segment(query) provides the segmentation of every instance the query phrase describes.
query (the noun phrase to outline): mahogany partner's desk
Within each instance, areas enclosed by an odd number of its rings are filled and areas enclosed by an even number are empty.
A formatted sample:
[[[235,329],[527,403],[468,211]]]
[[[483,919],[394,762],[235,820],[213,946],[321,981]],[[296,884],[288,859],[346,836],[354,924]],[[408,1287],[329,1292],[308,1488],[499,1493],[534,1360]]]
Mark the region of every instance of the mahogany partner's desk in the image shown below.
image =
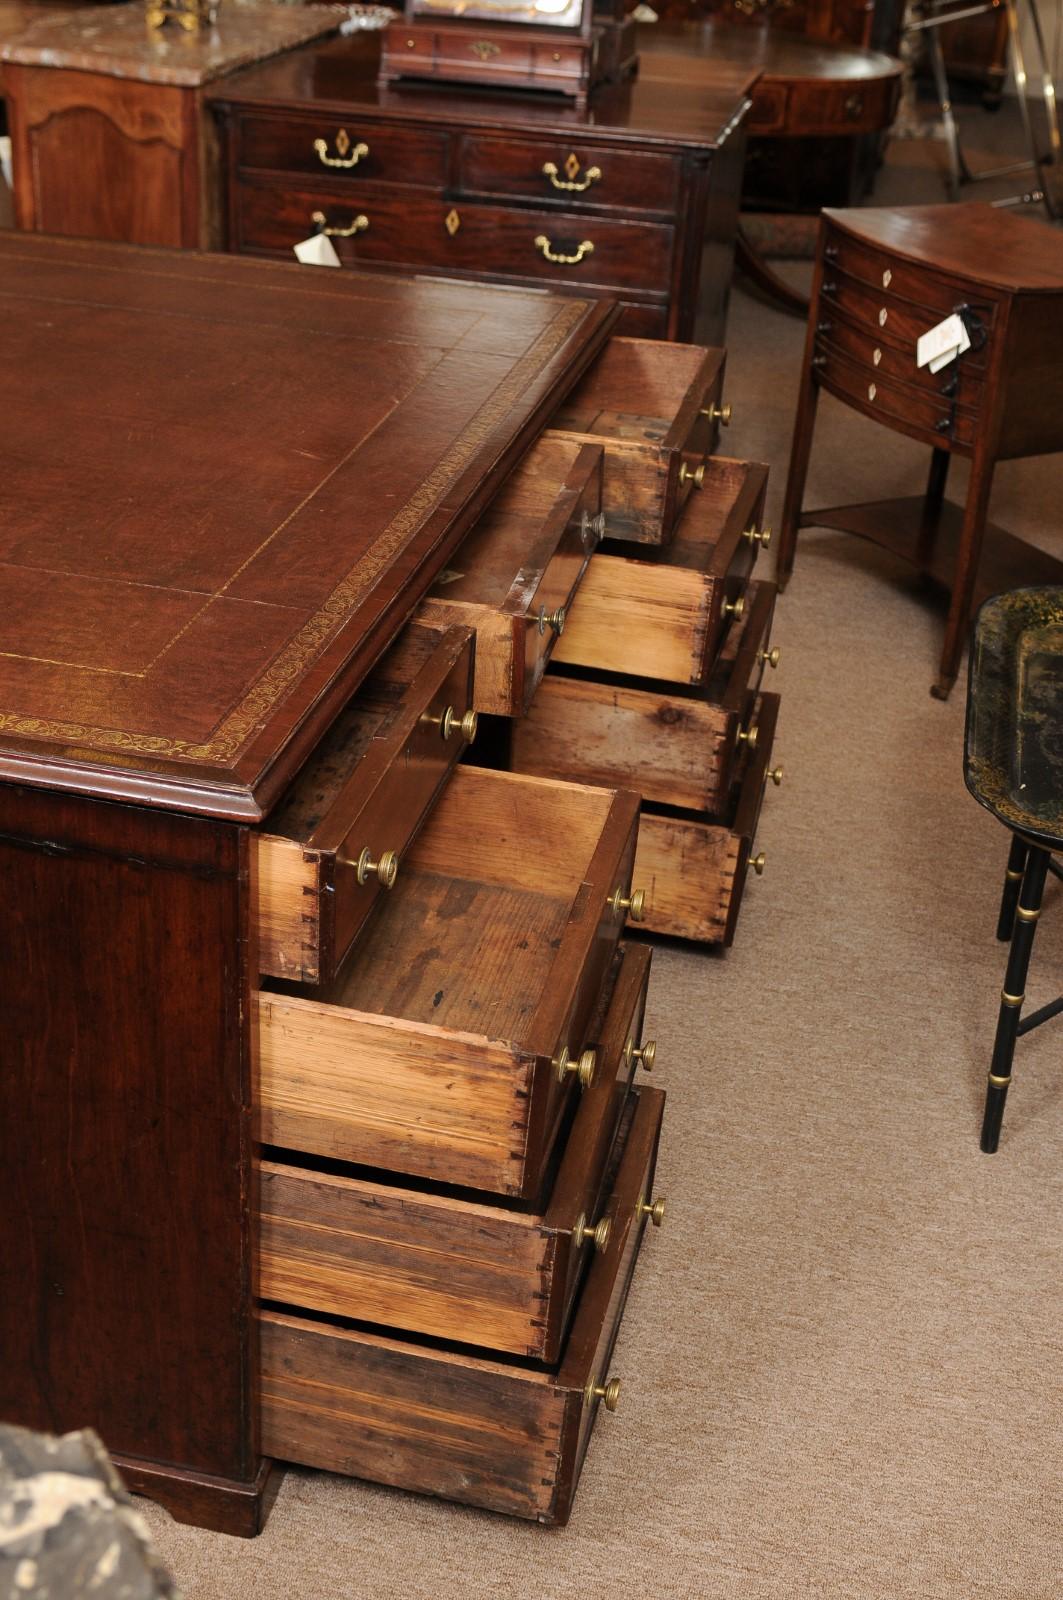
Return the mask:
[[[675,82],[671,64],[646,56],[635,79],[599,91],[582,112],[555,96],[474,92],[423,86],[377,87],[379,37],[365,34],[305,48],[230,77],[208,96],[224,124],[229,250],[289,259],[294,244],[324,225],[344,261],[613,296],[624,304],[622,332],[664,338],[722,343],[733,260],[749,97],[761,68],[748,56],[720,63],[693,47],[684,58],[683,82]]]

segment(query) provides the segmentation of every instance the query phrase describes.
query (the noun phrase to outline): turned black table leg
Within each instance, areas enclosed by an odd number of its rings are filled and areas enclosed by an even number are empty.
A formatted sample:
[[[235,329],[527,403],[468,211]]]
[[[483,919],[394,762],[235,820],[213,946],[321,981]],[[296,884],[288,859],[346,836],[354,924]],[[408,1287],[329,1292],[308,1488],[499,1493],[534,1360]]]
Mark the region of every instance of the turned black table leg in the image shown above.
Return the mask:
[[[1026,981],[1049,862],[1049,851],[1030,844],[1016,909],[988,1083],[981,1138],[981,1150],[987,1154],[997,1151],[1018,1033]]]
[[[1012,838],[1002,894],[996,936],[1002,943],[1011,939],[1015,921],[1015,914],[1027,859],[1029,845],[1016,833]]]

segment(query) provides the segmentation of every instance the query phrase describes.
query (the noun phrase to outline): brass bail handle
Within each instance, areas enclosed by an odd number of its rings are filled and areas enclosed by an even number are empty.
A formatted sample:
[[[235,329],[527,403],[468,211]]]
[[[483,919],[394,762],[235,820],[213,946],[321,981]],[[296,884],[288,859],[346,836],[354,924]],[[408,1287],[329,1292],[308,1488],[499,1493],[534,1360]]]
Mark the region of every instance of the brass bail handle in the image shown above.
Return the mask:
[[[619,885],[607,902],[607,905],[618,918],[627,912],[632,922],[637,923],[644,919],[645,911],[645,891],[640,889],[625,897],[623,893],[623,886]]]
[[[375,877],[380,886],[389,891],[394,885],[398,876],[399,860],[397,853],[391,850],[384,850],[377,861],[373,859],[371,851],[367,845],[360,853],[357,859],[338,857],[340,864],[354,868],[358,884],[363,887],[371,877]]]
[[[572,1231],[572,1239],[577,1250],[590,1241],[600,1253],[607,1249],[611,1233],[611,1220],[607,1217],[603,1217],[593,1227],[589,1224],[585,1213],[581,1213]]]
[[[554,264],[570,265],[579,264],[585,256],[593,253],[595,247],[593,242],[588,240],[581,241],[574,254],[568,254],[555,251],[546,235],[537,235],[534,240],[535,247],[539,250],[546,260]]]
[[[328,156],[328,142],[322,138],[314,139],[313,148],[323,166],[333,168],[350,169],[358,165],[361,160],[369,154],[369,146],[360,141],[352,146],[346,129],[340,129],[336,137],[335,144],[338,153],[336,157]]]
[[[316,232],[327,237],[349,238],[367,230],[369,226],[369,218],[364,214],[358,214],[347,227],[332,226],[327,223],[327,219],[324,213],[320,211],[313,211],[312,218]]]
[[[561,179],[557,165],[550,161],[545,162],[541,170],[556,191],[583,193],[602,177],[601,170],[595,165],[587,168],[582,180],[575,178],[579,168],[578,162],[573,166],[571,156],[565,168],[571,172],[571,177],[567,180]]]
[[[604,1384],[600,1384],[595,1376],[588,1384],[585,1393],[585,1401],[588,1406],[592,1405],[595,1399],[600,1399],[608,1412],[615,1413],[618,1407],[621,1389],[620,1378],[611,1378]]]
[[[559,1082],[563,1084],[569,1075],[576,1076],[582,1089],[589,1087],[593,1080],[596,1066],[596,1052],[593,1048],[584,1050],[577,1061],[572,1055],[566,1044],[553,1062]]]
[[[640,1063],[646,1072],[651,1073],[654,1069],[656,1058],[656,1040],[646,1041],[641,1047],[636,1047],[633,1039],[629,1039],[625,1047],[625,1064],[629,1069],[633,1062]]]

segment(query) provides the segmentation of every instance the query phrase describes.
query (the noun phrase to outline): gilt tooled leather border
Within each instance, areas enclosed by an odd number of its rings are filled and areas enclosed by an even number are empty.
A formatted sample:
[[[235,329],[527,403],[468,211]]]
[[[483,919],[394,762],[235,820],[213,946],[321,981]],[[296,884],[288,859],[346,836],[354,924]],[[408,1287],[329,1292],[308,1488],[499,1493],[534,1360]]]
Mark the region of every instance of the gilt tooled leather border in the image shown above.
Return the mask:
[[[238,706],[219,723],[209,740],[199,743],[105,727],[94,727],[0,712],[0,731],[98,751],[124,752],[180,761],[231,763],[265,719],[347,621],[385,567],[402,549],[415,525],[423,521],[527,387],[565,341],[586,310],[586,302],[575,300],[560,305],[555,320],[540,334],[432,470],[418,490],[395,515],[383,533],[255,682]],[[327,477],[308,498],[319,492]]]

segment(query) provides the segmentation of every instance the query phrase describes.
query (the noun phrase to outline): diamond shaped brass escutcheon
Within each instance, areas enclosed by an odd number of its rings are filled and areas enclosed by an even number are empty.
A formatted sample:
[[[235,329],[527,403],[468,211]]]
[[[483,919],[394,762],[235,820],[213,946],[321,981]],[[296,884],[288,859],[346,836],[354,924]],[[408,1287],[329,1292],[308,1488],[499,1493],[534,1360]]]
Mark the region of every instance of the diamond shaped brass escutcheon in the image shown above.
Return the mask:
[[[335,143],[338,154],[342,157],[345,157],[350,147],[350,139],[346,129],[340,129],[337,135]]]
[[[570,153],[566,159],[564,166],[564,170],[568,179],[571,181],[576,178],[580,170],[580,164],[574,153]]]
[[[454,237],[459,230],[461,224],[459,215],[456,209],[452,209],[445,218],[445,227],[450,237]]]

